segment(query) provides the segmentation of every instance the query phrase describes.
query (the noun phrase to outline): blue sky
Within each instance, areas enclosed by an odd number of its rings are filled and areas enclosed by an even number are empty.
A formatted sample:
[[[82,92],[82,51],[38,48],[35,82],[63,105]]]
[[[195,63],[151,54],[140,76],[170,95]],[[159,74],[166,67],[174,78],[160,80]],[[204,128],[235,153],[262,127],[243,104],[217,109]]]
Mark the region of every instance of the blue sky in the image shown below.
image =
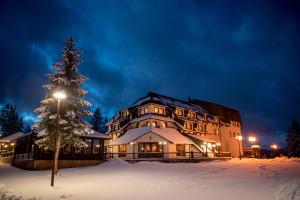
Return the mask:
[[[19,111],[30,121],[36,115],[31,111],[38,106],[46,91],[40,86],[47,81],[45,74],[51,72],[51,64],[59,60],[64,41],[70,36],[74,37],[78,48],[82,51],[83,62],[79,69],[81,73],[91,79],[84,85],[89,91],[88,99],[92,101],[94,109],[99,106],[108,117],[119,109],[129,105],[149,91],[153,91],[181,99],[198,98],[230,106],[240,110],[245,125],[244,133],[254,132],[261,140],[262,144],[267,145],[272,142],[283,144],[285,131],[293,118],[299,119],[300,85],[299,75],[300,71],[299,61],[300,39],[299,2],[290,0],[286,1],[210,1],[132,0],[98,1],[94,0],[84,1],[31,1],[2,1],[0,9],[0,46],[1,64],[0,105],[10,102],[16,105]]]

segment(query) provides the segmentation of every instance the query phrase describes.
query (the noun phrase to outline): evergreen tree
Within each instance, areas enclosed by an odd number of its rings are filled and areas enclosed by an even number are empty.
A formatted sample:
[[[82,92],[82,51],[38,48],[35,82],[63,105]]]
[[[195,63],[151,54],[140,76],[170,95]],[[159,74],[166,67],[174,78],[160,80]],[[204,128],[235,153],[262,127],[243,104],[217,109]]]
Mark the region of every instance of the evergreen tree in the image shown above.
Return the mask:
[[[55,162],[55,171],[57,171],[57,163],[60,147],[70,148],[71,146],[78,147],[82,147],[87,145],[82,141],[81,137],[92,133],[91,127],[83,118],[92,114],[92,113],[85,108],[91,106],[91,104],[82,98],[87,94],[87,91],[81,88],[82,84],[88,79],[78,73],[78,67],[81,62],[80,57],[80,53],[75,47],[73,39],[69,38],[66,42],[62,54],[62,59],[60,62],[53,64],[54,72],[48,75],[49,80],[47,84],[42,87],[48,89],[45,99],[41,101],[41,106],[34,111],[38,113],[38,116],[42,120],[32,127],[40,130],[38,135],[42,138],[35,142],[41,147],[45,147],[54,150]],[[57,115],[57,100],[53,96],[54,92],[62,90],[66,93],[67,98],[61,101],[60,115]],[[55,137],[56,139],[56,145],[54,149]]]
[[[295,120],[293,120],[289,128],[288,128],[286,140],[287,144],[287,149],[289,156],[294,157],[300,157],[300,128],[299,123]]]
[[[21,132],[23,128],[23,119],[20,117],[19,116],[16,110],[16,107],[9,104],[7,104],[1,109],[0,114],[0,122],[1,136],[4,137],[13,134],[17,132]]]
[[[100,131],[98,132],[102,131],[103,125],[104,121],[103,123],[103,118],[101,112],[99,108],[97,108],[94,113],[91,121],[92,129],[96,131]]]

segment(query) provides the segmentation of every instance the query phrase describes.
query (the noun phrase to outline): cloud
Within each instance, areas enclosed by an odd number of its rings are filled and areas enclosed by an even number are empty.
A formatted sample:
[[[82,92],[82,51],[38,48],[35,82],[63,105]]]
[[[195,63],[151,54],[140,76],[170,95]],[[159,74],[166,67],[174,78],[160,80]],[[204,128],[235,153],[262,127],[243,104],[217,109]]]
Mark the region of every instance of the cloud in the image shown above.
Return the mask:
[[[83,86],[89,90],[88,98],[93,104],[92,108],[101,107],[104,114],[110,116],[119,109],[128,106],[136,99],[144,95],[149,91],[155,91],[178,98],[185,99],[189,96],[220,103],[240,109],[245,123],[245,133],[254,130],[265,138],[281,136],[292,118],[299,118],[300,110],[298,105],[300,101],[299,56],[300,45],[299,34],[299,3],[291,1],[269,3],[262,1],[164,1],[121,0],[117,1],[89,1],[84,3],[77,1],[37,1],[7,1],[0,7],[0,55],[4,55],[1,60],[0,103],[10,101],[16,104],[20,110],[29,111],[38,106],[46,91],[40,86],[48,81],[44,75],[52,70],[48,67],[54,62],[59,61],[63,43],[68,36],[73,36],[79,49],[83,51],[81,64],[79,71],[91,79]]]

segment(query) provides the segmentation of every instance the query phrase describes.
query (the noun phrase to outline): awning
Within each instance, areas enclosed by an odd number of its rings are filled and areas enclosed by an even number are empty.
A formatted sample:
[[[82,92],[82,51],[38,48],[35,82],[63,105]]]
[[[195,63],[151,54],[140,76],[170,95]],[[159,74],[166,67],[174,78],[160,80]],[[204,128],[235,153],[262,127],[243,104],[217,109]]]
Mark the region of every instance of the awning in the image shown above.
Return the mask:
[[[147,127],[140,127],[142,128],[137,128],[128,130],[124,135],[115,139],[112,143],[112,145],[128,144],[129,143],[150,132],[156,134],[172,143],[177,144],[194,144],[191,140],[180,133],[175,129],[173,128],[165,128]]]

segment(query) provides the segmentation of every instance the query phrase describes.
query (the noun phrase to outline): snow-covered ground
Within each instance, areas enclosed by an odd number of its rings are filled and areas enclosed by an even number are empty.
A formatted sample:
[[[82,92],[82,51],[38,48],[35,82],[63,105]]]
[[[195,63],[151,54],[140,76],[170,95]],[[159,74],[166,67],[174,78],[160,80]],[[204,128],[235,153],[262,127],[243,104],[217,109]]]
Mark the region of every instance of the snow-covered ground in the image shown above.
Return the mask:
[[[109,200],[120,199],[125,200],[129,199],[144,200],[165,200],[169,199],[176,200],[201,199],[214,200],[212,199],[224,200],[228,199],[233,200],[239,199],[248,200],[279,200],[300,199],[300,159],[294,159],[278,158],[271,160],[257,160],[245,159],[241,161],[236,159],[229,161],[223,161],[195,163],[174,163],[142,162],[134,164],[130,164],[118,159],[114,159],[97,166],[80,168],[66,169],[61,170],[61,175],[56,177],[56,187],[52,189],[49,185],[50,181],[50,171],[27,171],[11,167],[5,164],[0,164],[0,199],[94,199]]]

